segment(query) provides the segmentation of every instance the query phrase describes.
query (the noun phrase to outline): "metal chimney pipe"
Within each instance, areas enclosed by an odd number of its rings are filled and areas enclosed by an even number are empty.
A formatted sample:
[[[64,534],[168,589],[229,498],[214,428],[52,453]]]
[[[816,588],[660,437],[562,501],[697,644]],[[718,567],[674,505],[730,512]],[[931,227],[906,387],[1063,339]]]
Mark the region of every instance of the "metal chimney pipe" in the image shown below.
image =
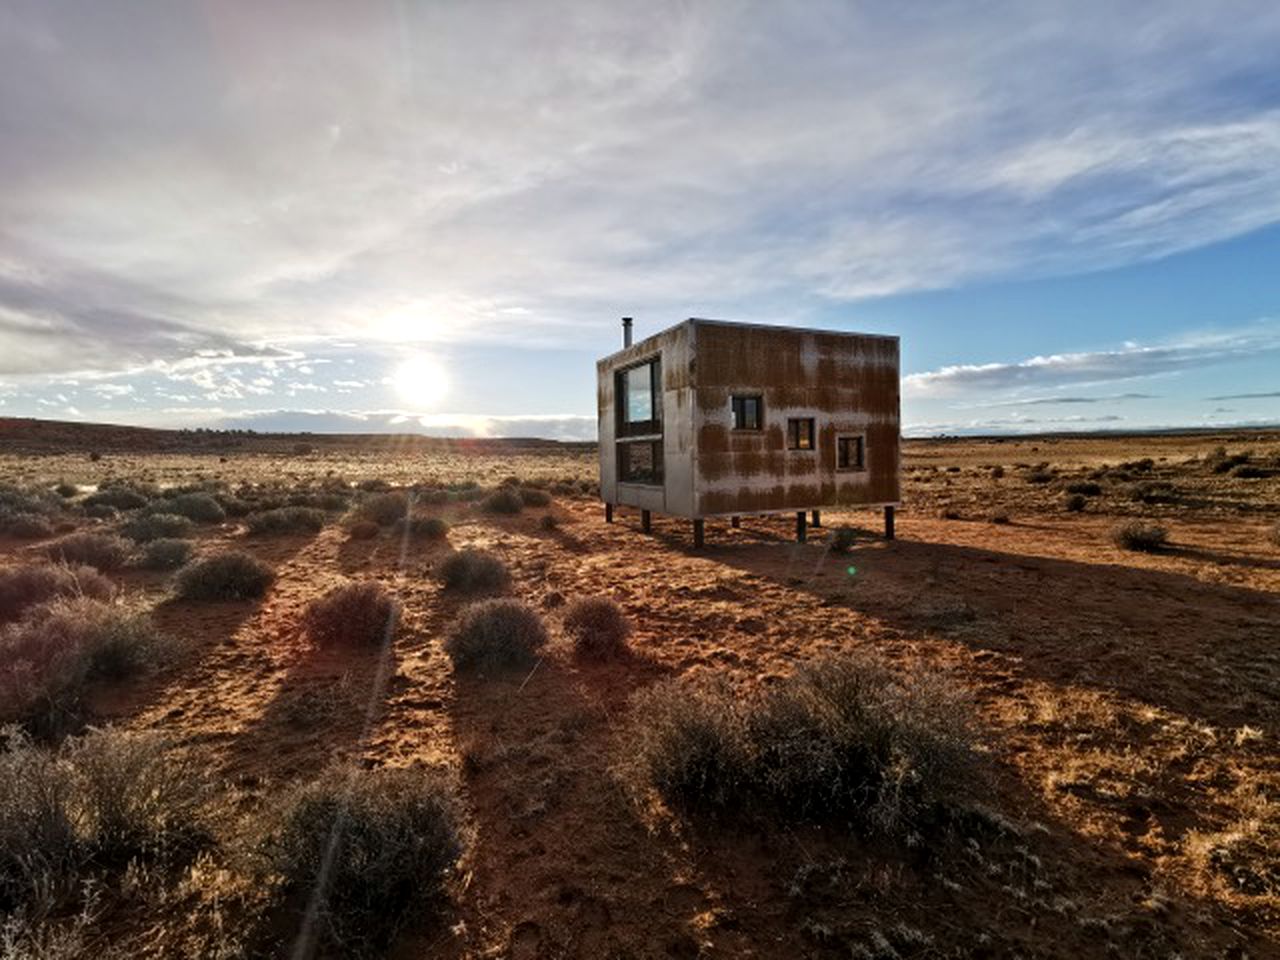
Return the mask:
[[[623,337],[623,342],[624,348],[632,346],[632,324],[633,322],[631,317],[622,317]]]

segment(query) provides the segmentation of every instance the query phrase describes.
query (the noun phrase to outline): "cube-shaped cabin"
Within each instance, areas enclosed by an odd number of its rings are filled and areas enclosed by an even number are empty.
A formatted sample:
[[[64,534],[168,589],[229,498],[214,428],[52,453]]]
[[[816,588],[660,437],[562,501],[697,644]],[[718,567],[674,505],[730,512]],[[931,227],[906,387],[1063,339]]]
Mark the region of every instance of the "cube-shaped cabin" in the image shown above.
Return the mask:
[[[617,504],[639,508],[647,530],[651,511],[692,519],[695,542],[702,543],[704,518],[758,514],[795,512],[799,538],[805,537],[806,514],[827,507],[884,507],[887,536],[892,536],[893,509],[899,502],[900,367],[898,337],[706,320],[695,317],[598,360],[600,488],[609,521]],[[630,320],[624,320],[627,341],[630,337]]]

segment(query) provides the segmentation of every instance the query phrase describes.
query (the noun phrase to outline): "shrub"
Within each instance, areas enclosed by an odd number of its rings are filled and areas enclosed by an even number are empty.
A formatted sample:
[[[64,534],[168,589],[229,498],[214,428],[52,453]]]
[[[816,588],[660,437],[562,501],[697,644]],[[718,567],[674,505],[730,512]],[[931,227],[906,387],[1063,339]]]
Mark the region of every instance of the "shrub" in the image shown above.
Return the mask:
[[[1005,473],[1005,468],[1001,465],[996,465],[990,468],[990,476],[994,479],[1000,479],[1004,477]]]
[[[1112,531],[1113,543],[1124,549],[1143,552],[1156,552],[1167,543],[1168,533],[1165,527],[1155,524],[1134,520],[1117,525]]]
[[[380,528],[378,524],[371,520],[358,520],[351,524],[348,530],[348,534],[351,539],[358,540],[364,540],[376,538],[380,532]]]
[[[111,571],[123,566],[128,557],[129,547],[123,539],[113,535],[83,532],[68,535],[52,542],[45,547],[46,555],[56,562],[87,565],[102,571]]]
[[[846,554],[855,546],[857,538],[857,532],[854,528],[847,526],[841,526],[835,530],[832,536],[830,546],[832,551],[838,554]]]
[[[85,516],[95,519],[106,520],[115,520],[119,515],[120,511],[115,507],[108,504],[94,504],[84,507]]]
[[[0,623],[17,619],[29,608],[59,597],[84,596],[96,599],[107,599],[114,594],[115,588],[112,582],[92,567],[47,564],[33,566],[15,567],[0,570]]]
[[[360,519],[372,520],[382,526],[389,526],[409,513],[409,498],[402,492],[379,492],[366,497],[359,502],[355,509],[355,516]]]
[[[482,502],[482,508],[487,512],[495,514],[513,515],[521,512],[524,506],[524,501],[519,493],[514,487],[504,486],[494,491],[485,497]]]
[[[0,531],[13,537],[23,539],[41,539],[53,535],[54,529],[51,523],[42,515],[29,513],[21,513],[0,516]]]
[[[83,502],[86,507],[101,505],[109,506],[119,510],[131,510],[140,508],[148,504],[149,498],[143,493],[129,486],[119,485],[105,487],[87,496]]]
[[[178,595],[189,600],[210,601],[251,599],[263,596],[276,577],[272,568],[250,554],[239,551],[228,551],[201,560],[184,568],[178,575],[176,586]]]
[[[1085,496],[1081,494],[1070,494],[1064,501],[1064,509],[1068,512],[1080,512],[1084,510],[1087,505],[1087,500]]]
[[[378,952],[388,944],[407,921],[433,909],[447,881],[468,846],[466,819],[455,778],[445,770],[416,768],[362,770],[354,766],[334,766],[290,797],[264,850],[288,890],[311,895],[318,905],[319,932],[346,953]]]
[[[1075,495],[1088,496],[1097,496],[1102,494],[1102,488],[1099,483],[1091,481],[1077,481],[1068,484],[1065,489],[1067,493]]]
[[[989,517],[989,522],[996,525],[1007,525],[1011,522],[1008,513],[1001,511],[993,512]]]
[[[79,486],[68,482],[61,481],[53,488],[56,494],[64,499],[69,499],[75,497],[79,492]]]
[[[1177,501],[1176,492],[1171,484],[1165,481],[1145,481],[1133,485],[1130,489],[1130,498],[1135,501],[1150,504],[1169,503]]]
[[[250,513],[246,518],[246,524],[249,532],[254,535],[261,535],[291,533],[318,533],[326,523],[326,513],[319,508],[299,506],[287,506]]]
[[[303,614],[301,623],[305,632],[315,644],[330,646],[376,646],[388,641],[393,633],[399,614],[399,604],[383,584],[372,580],[344,584],[334,588],[308,605]]]
[[[138,566],[151,570],[172,570],[180,568],[187,563],[193,552],[192,545],[186,540],[170,538],[160,538],[146,544],[137,560]]]
[[[551,501],[551,496],[542,490],[527,486],[519,489],[518,494],[524,506],[529,507],[545,507],[550,505]]]
[[[1231,469],[1230,474],[1231,477],[1243,479],[1256,479],[1265,478],[1271,476],[1272,471],[1256,465],[1247,464],[1240,464]]]
[[[1270,529],[1269,538],[1272,544],[1280,548],[1280,523],[1277,523]]]
[[[20,909],[42,890],[77,890],[79,875],[136,860],[159,860],[195,846],[205,838],[199,824],[205,785],[193,766],[170,753],[161,735],[105,729],[70,738],[54,751],[39,747],[14,728],[7,729],[0,744],[0,913]]]
[[[402,518],[396,522],[394,529],[397,535],[418,539],[442,540],[446,538],[450,529],[449,525],[444,519],[437,517],[415,517]]]
[[[638,692],[631,699],[630,710],[619,737],[620,770],[625,784],[638,793],[652,789],[671,805],[683,808],[720,808],[738,803],[749,780],[750,754],[741,715],[732,692],[719,682],[697,683],[670,677]]]
[[[694,808],[753,806],[785,819],[854,821],[866,828],[908,839],[933,823],[949,798],[963,794],[977,767],[965,708],[947,688],[900,675],[869,657],[847,655],[814,662],[764,691],[744,698],[724,684],[671,679],[636,694],[619,740],[621,775],[632,789],[653,790],[675,806]]]
[[[565,632],[573,641],[577,652],[588,656],[605,657],[613,656],[625,650],[632,626],[621,606],[611,599],[604,597],[583,597],[571,601],[566,608],[563,621]]]
[[[194,526],[191,520],[186,517],[167,513],[154,513],[134,516],[121,527],[122,534],[138,543],[144,543],[159,539],[172,539],[190,537],[194,535]]]
[[[558,520],[554,514],[550,513],[546,513],[540,518],[539,523],[540,528],[545,531],[551,532],[559,529],[560,525]]]
[[[469,606],[462,614],[445,641],[444,648],[457,670],[473,670],[481,672],[526,667],[531,664],[549,637],[539,613],[522,601],[502,598],[482,601]]]
[[[156,513],[174,514],[199,523],[223,523],[226,518],[226,511],[211,494],[203,492],[188,492],[167,498],[152,505]]]
[[[505,566],[499,558],[485,551],[468,548],[451,554],[441,563],[439,573],[444,587],[449,590],[466,591],[496,591],[504,588],[509,582],[510,576]]]
[[[139,673],[168,658],[175,648],[173,642],[154,627],[148,615],[121,605],[85,597],[64,597],[29,611],[25,618],[0,632],[0,717],[7,721],[22,720],[45,730],[56,730],[66,719],[78,717],[80,700],[89,682],[97,680],[119,681]]]

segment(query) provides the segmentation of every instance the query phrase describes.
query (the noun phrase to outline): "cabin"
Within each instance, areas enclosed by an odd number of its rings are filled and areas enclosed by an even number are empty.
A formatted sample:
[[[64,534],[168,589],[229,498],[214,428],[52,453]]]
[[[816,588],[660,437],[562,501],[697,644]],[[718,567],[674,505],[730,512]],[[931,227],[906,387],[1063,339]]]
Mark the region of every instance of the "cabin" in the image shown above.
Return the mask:
[[[736,527],[741,516],[795,512],[797,539],[805,540],[808,517],[819,526],[823,507],[883,508],[886,538],[893,537],[894,511],[900,500],[900,366],[898,337],[692,318],[633,344],[630,318],[623,318],[624,349],[597,361],[600,485],[607,523],[620,505],[639,509],[644,530],[649,531],[653,512],[691,520],[695,547],[704,544],[705,519],[725,517]]]

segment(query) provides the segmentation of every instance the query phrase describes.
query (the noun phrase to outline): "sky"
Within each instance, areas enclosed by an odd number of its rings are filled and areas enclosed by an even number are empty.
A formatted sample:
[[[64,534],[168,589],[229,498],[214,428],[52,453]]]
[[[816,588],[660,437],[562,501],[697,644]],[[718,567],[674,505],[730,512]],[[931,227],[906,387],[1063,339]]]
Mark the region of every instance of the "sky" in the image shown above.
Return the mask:
[[[0,0],[0,414],[160,426],[595,438],[595,360],[620,346],[619,316],[634,316],[640,338],[692,316],[894,334],[902,337],[904,433],[914,435],[1280,423],[1280,5],[1269,2],[729,2],[237,2]]]

